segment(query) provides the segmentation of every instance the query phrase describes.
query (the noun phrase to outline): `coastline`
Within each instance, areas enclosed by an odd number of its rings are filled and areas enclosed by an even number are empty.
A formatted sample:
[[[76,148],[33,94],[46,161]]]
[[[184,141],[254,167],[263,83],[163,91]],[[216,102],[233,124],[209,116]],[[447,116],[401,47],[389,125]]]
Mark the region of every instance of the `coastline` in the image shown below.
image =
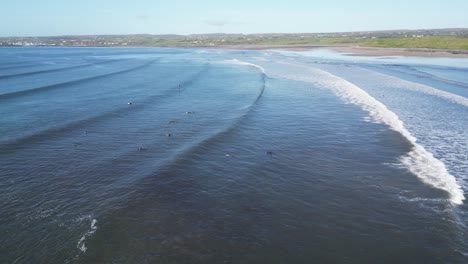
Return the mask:
[[[333,47],[327,47],[328,49],[333,50],[337,52],[344,53],[350,53],[347,55],[356,56],[397,56],[432,57],[440,57],[463,58],[468,58],[468,51],[464,50],[440,50],[436,49],[414,48],[388,48],[372,47],[350,46],[337,46]]]
[[[26,46],[29,47],[33,47],[82,48],[178,48],[182,49],[189,48],[218,49],[231,50],[280,50],[299,51],[297,52],[321,49],[328,49],[349,56],[363,56],[376,57],[397,56],[420,57],[433,57],[464,58],[468,58],[468,50],[433,49],[423,48],[398,48],[376,47],[372,47],[336,45],[227,45],[205,46],[59,46],[44,46]],[[13,47],[11,46],[0,46],[0,48],[7,47]],[[27,47],[25,46],[14,46],[17,47]]]
[[[372,57],[395,56],[425,57],[439,57],[462,58],[468,58],[468,50],[445,50],[421,48],[391,48],[373,47],[351,46],[341,46],[325,45],[321,46],[317,45],[311,46],[280,45],[276,46],[262,45],[237,45],[233,46],[205,46],[204,48],[232,49],[233,50],[263,50],[280,49],[294,51],[308,51],[316,49],[326,49],[335,51],[350,56],[368,56]]]

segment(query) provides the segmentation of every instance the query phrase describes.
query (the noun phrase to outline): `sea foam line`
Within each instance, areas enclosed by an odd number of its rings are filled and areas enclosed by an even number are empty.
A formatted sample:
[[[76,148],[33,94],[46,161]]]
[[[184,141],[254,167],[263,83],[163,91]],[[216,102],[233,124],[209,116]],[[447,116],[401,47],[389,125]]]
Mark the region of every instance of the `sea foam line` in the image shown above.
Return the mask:
[[[87,249],[85,242],[86,238],[92,235],[96,232],[97,228],[97,221],[96,219],[92,219],[91,223],[90,228],[80,239],[77,244],[77,248],[82,252],[85,253]]]
[[[262,67],[258,65],[242,61],[235,59],[231,59],[233,60],[229,60],[223,61],[223,63],[228,64],[242,65],[247,66],[253,67],[255,68],[264,74],[265,74],[265,69]]]
[[[330,89],[339,97],[348,102],[356,105],[368,112],[369,116],[373,122],[386,124],[393,130],[398,132],[414,145],[408,154],[400,158],[401,163],[411,172],[424,182],[434,187],[447,191],[450,195],[451,202],[455,204],[462,204],[465,199],[462,189],[458,184],[454,176],[449,173],[444,163],[435,157],[421,145],[417,143],[417,139],[405,128],[404,124],[395,113],[391,111],[383,104],[357,86],[345,80],[327,72],[319,69],[285,63],[289,65],[303,68],[307,70],[307,75],[301,74],[282,76],[291,79],[310,82],[320,88]]]

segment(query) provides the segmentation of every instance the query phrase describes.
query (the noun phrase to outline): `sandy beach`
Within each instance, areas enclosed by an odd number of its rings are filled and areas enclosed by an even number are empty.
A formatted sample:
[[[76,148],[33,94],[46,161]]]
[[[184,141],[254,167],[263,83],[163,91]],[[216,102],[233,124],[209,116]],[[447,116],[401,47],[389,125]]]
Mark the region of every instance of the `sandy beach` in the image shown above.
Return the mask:
[[[362,56],[408,56],[431,57],[453,57],[468,58],[468,51],[458,50],[443,50],[416,48],[408,49],[410,48],[387,48],[369,47],[347,46],[336,46],[334,47],[328,47],[326,48],[342,53],[349,53],[349,55]]]
[[[276,46],[264,45],[236,45],[234,46],[209,46],[209,48],[231,49],[240,50],[257,50],[280,49],[295,51],[309,51],[315,49],[327,49],[353,56],[405,56],[428,57],[437,57],[468,58],[468,51],[464,50],[444,50],[420,48],[387,48],[371,47],[349,46],[302,46],[280,45]]]

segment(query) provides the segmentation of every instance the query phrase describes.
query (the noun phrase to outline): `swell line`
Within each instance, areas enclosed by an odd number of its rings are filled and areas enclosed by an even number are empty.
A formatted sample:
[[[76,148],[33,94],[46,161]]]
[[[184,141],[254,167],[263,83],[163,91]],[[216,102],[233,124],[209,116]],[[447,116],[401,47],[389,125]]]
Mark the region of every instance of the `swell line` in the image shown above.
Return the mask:
[[[141,179],[144,181],[149,180],[150,182],[153,178],[153,176],[159,172],[169,168],[179,160],[184,157],[189,156],[193,153],[201,148],[201,146],[209,145],[214,142],[221,141],[224,136],[225,136],[235,129],[245,118],[249,114],[253,111],[258,102],[261,98],[266,88],[266,82],[267,76],[263,70],[261,73],[261,81],[262,83],[259,92],[252,103],[247,107],[245,111],[240,115],[232,122],[222,129],[213,132],[206,135],[203,132],[201,136],[193,138],[190,142],[188,146],[184,146],[173,154],[158,160],[159,165],[156,167],[158,167],[155,171],[151,172],[146,175],[142,175]],[[138,150],[133,150],[124,154],[119,157],[121,159],[125,159],[126,155],[131,155]],[[248,66],[256,67],[252,65],[248,65]]]
[[[23,146],[49,138],[58,134],[69,132],[89,125],[115,117],[122,117],[122,114],[131,112],[133,113],[137,111],[145,109],[147,107],[154,105],[155,102],[165,99],[176,94],[178,90],[182,91],[197,81],[209,68],[209,64],[205,64],[202,69],[181,83],[180,86],[173,86],[168,88],[165,93],[153,95],[146,97],[145,100],[137,101],[129,107],[126,103],[124,107],[118,108],[87,118],[67,123],[59,127],[50,128],[19,138],[13,140],[5,143],[0,143],[0,153],[10,152],[19,150]],[[147,82],[151,83],[152,81]]]
[[[174,161],[174,162],[183,156],[187,156],[195,151],[201,147],[199,146],[209,145],[213,142],[220,141],[224,136],[228,134],[236,128],[254,109],[258,104],[259,101],[262,97],[266,88],[266,82],[267,76],[264,69],[257,65],[241,61],[235,60],[233,61],[225,61],[224,63],[230,64],[234,64],[252,67],[256,68],[261,74],[261,86],[257,95],[251,104],[247,106],[243,113],[242,113],[232,122],[227,126],[223,129],[218,131],[211,135],[205,137],[192,144],[189,148],[179,153],[174,155],[170,160]]]
[[[62,68],[53,69],[49,69],[31,72],[18,73],[14,74],[4,75],[0,76],[0,80],[4,79],[8,79],[12,78],[21,77],[46,73],[59,72],[66,71],[74,69],[86,68],[91,66],[105,64],[121,61],[124,59],[119,59],[121,60],[115,60],[105,61],[93,63],[79,65]]]
[[[158,188],[164,188],[164,184],[174,179],[173,177],[167,177],[166,170],[172,171],[177,161],[193,154],[193,152],[199,151],[200,147],[207,144],[213,140],[217,140],[236,127],[238,123],[242,121],[243,117],[252,111],[264,92],[266,84],[266,75],[263,73],[259,79],[261,80],[261,86],[258,95],[253,99],[254,103],[250,104],[247,111],[232,124],[220,132],[215,130],[211,133],[205,134],[203,133],[194,139],[189,139],[186,144],[179,147],[180,150],[174,151],[169,155],[162,155],[162,157],[151,161],[151,165],[154,169],[149,172],[145,171],[142,175],[137,175],[124,180],[125,187],[130,187],[127,192],[117,196],[113,199],[104,202],[116,203],[120,206],[113,205],[119,210],[135,202],[142,200],[137,198],[145,192],[140,191],[145,190],[151,183],[151,189],[155,187],[154,183],[156,183]],[[85,251],[89,245],[85,244],[87,239],[87,235],[83,235],[78,241],[77,246],[80,250]],[[127,151],[117,156],[109,157],[106,160],[125,159],[126,155],[134,155],[138,150]],[[89,230],[89,236],[93,235],[94,231],[97,227],[95,220],[93,218]],[[188,86],[195,81],[193,80],[182,82]],[[194,78],[198,78],[203,74],[197,74]],[[172,87],[172,91],[177,91],[177,87]],[[201,73],[205,72],[207,68],[203,68]],[[93,164],[94,167],[100,164]],[[138,106],[138,103],[133,106]]]
[[[63,88],[94,81],[96,80],[103,79],[117,75],[131,72],[139,70],[147,67],[153,64],[156,61],[151,61],[144,64],[133,68],[105,74],[80,79],[56,84],[39,87],[30,89],[13,92],[4,94],[0,94],[0,101],[22,96],[24,96],[58,89]]]

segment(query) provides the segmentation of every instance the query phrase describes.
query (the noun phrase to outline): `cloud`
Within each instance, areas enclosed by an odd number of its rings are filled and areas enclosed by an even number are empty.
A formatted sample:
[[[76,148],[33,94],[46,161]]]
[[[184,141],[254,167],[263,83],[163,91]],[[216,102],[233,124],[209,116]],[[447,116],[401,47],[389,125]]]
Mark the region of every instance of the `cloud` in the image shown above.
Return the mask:
[[[228,24],[229,24],[229,22],[221,20],[207,20],[203,21],[203,22],[209,25],[218,27],[222,27]]]
[[[137,15],[134,17],[138,20],[147,20],[151,18],[151,16],[144,14],[141,14]]]

